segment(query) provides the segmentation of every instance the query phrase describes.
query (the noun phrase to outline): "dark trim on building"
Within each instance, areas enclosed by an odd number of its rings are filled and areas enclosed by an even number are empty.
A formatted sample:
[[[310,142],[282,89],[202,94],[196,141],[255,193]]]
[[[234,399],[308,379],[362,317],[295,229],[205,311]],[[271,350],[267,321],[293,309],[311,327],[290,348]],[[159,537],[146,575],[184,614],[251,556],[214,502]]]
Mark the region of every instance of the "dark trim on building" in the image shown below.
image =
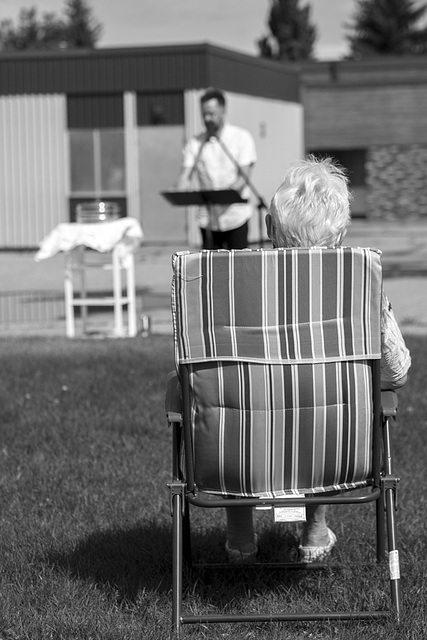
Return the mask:
[[[67,95],[67,123],[68,129],[99,128],[123,128],[124,124],[123,94],[108,94],[106,95]]]
[[[286,101],[300,102],[298,68],[288,68],[280,63],[243,54],[204,43],[191,45],[40,52],[0,53],[0,95],[39,94],[95,94],[122,93],[126,91],[159,93],[166,92],[182,92],[187,89],[199,89],[217,84],[226,91]]]
[[[183,125],[185,121],[184,108],[184,96],[183,92],[167,92],[163,93],[137,93],[137,122],[138,126],[168,125]]]
[[[330,88],[334,86],[358,89],[365,86],[383,87],[397,85],[425,85],[427,81],[427,70],[426,57],[422,55],[394,56],[378,56],[359,61],[353,60],[310,62],[298,63],[303,87],[316,88],[325,87]]]

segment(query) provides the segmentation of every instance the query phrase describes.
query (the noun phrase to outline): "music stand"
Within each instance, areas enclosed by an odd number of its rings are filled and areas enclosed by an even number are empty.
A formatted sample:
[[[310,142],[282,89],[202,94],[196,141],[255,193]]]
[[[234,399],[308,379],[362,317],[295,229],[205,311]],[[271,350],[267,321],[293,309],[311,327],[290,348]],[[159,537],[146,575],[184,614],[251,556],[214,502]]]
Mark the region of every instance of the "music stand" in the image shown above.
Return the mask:
[[[235,189],[224,189],[220,190],[204,190],[196,191],[192,190],[188,191],[164,191],[160,194],[169,201],[168,202],[175,206],[191,206],[228,205],[236,203],[246,203],[247,199],[241,197],[241,196]]]
[[[211,215],[212,207],[215,205],[227,206],[236,203],[246,203],[247,199],[241,197],[240,193],[233,189],[223,189],[219,190],[201,190],[197,191],[193,190],[185,191],[164,191],[160,193],[174,206],[205,206],[209,213],[209,218]],[[205,231],[210,239],[209,243],[210,245],[212,231],[209,224]]]

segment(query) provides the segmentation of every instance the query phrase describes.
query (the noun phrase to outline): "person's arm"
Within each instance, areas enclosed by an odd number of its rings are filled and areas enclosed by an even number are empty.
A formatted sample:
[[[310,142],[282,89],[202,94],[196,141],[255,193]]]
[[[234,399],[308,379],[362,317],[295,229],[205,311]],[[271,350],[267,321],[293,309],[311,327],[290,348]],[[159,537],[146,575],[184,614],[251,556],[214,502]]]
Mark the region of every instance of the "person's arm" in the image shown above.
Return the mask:
[[[382,349],[381,368],[381,388],[393,390],[403,386],[407,380],[407,374],[411,364],[411,358],[396,320],[390,303],[384,292],[382,298],[381,321],[381,345]]]
[[[235,181],[230,185],[229,189],[234,189],[240,193],[244,188],[247,184],[247,180],[250,180],[251,175],[253,167],[253,163],[249,165],[240,167],[239,173]]]
[[[183,166],[175,186],[176,190],[180,190],[184,191],[190,189],[191,179],[190,181],[191,173],[191,167],[187,167]]]
[[[179,175],[174,188],[182,191],[191,190],[192,186],[192,177],[195,167],[197,164],[201,151],[201,145],[197,143],[193,137],[185,146],[182,153],[182,163]]]

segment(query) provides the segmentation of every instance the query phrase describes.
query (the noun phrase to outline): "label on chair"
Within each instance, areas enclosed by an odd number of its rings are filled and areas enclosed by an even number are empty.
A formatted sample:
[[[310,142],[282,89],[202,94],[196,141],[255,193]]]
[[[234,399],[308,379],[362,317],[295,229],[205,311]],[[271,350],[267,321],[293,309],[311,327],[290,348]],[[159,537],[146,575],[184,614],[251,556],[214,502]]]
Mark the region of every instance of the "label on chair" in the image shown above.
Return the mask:
[[[274,507],[274,522],[306,522],[306,508],[303,504],[303,506],[287,507]]]
[[[389,553],[389,562],[390,580],[396,580],[400,579],[400,573],[399,554],[398,550],[394,550]]]

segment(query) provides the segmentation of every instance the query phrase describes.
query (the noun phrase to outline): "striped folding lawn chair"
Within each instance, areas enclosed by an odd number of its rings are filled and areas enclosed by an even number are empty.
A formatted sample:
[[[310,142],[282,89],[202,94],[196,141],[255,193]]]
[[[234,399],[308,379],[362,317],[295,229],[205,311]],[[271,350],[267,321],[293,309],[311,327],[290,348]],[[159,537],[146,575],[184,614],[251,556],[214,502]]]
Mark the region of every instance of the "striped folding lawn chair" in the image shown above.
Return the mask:
[[[177,376],[169,379],[166,409],[173,432],[173,477],[170,486],[173,523],[173,629],[178,635],[182,625],[190,623],[371,618],[386,615],[386,611],[291,613],[187,615],[183,613],[183,558],[191,563],[189,505],[208,508],[249,506],[286,507],[313,504],[358,504],[375,503],[377,561],[389,558],[392,610],[400,611],[399,568],[394,516],[397,479],[392,473],[389,431],[389,419],[397,413],[395,393],[380,394],[380,313],[382,278],[380,252],[358,248],[312,248],[184,252],[173,255],[172,305]],[[177,384],[182,398],[175,404],[168,399],[177,396]]]

